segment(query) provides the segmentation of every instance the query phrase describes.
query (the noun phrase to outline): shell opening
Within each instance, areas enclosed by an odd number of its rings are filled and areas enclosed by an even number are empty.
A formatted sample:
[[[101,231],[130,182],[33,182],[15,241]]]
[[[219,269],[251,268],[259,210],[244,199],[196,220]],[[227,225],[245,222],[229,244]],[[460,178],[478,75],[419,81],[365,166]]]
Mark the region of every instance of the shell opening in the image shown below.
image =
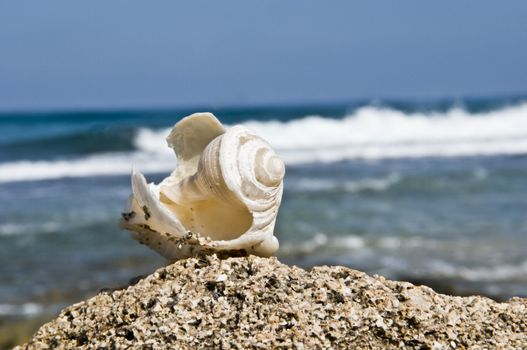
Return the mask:
[[[200,200],[182,205],[170,201],[167,197],[162,194],[161,199],[164,205],[168,207],[178,218],[187,229],[200,235],[215,240],[229,240],[237,238],[249,230],[253,222],[253,216],[246,207],[236,208],[229,204],[212,197],[204,200]]]

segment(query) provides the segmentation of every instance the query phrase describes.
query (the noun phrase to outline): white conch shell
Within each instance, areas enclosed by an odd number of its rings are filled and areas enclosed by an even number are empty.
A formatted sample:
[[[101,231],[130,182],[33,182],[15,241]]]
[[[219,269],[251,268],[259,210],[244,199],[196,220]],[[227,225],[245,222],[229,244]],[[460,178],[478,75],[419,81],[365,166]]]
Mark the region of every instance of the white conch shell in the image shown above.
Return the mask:
[[[278,241],[273,232],[283,190],[284,164],[267,143],[244,127],[239,125],[226,130],[212,113],[197,113],[183,119],[175,125],[167,139],[168,145],[174,149],[178,160],[176,170],[158,185],[147,183],[143,175],[134,170],[132,174],[132,195],[121,223],[124,228],[133,231],[134,238],[152,248],[167,258],[173,260],[194,255],[200,251],[220,251],[243,250],[251,254],[270,257],[279,247]]]

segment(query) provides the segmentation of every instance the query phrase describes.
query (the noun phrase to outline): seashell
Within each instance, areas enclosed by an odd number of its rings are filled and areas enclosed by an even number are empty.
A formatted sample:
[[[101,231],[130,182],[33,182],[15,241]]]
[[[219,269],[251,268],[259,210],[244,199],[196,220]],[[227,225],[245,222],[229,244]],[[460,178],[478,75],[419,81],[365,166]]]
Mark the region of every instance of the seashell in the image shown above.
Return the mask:
[[[192,256],[200,252],[242,251],[261,256],[270,256],[278,250],[279,243],[274,234],[275,222],[283,191],[284,163],[271,148],[268,143],[240,124],[226,130],[212,113],[196,113],[185,118],[176,124],[167,138],[168,145],[175,150],[177,158],[176,169],[158,185],[151,183],[147,184],[145,177],[134,169],[132,173],[132,194],[121,221],[121,226],[131,231],[134,238],[171,260]]]

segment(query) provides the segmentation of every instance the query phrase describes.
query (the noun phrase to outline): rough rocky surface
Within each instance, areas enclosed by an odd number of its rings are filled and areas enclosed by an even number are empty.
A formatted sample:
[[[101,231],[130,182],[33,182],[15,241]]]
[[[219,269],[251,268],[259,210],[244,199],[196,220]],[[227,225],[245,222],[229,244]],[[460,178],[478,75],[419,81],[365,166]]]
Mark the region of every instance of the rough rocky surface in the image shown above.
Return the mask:
[[[438,294],[426,287],[417,287],[409,283],[390,281],[378,276],[371,277],[363,273],[342,267],[316,267],[309,272],[296,267],[289,267],[272,258],[247,257],[223,259],[212,257],[180,261],[161,269],[128,288],[111,292],[103,292],[87,301],[76,304],[62,311],[58,318],[40,328],[31,341],[18,349],[115,349],[128,348],[151,349],[361,349],[527,349],[527,299],[514,298],[506,303],[498,303],[483,297],[455,297]]]

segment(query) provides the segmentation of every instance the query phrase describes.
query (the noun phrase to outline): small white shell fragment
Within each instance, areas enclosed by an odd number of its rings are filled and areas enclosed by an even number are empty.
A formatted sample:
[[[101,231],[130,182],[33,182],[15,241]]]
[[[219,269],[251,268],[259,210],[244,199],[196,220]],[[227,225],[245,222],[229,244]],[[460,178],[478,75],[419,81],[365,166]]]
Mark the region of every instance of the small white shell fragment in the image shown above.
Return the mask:
[[[159,184],[148,183],[143,175],[135,170],[132,173],[132,194],[121,220],[121,226],[131,231],[134,238],[172,261],[195,255],[200,252],[229,251],[242,251],[261,256],[269,256],[275,253],[279,245],[274,233],[275,222],[283,191],[284,163],[271,148],[268,143],[241,125],[235,126],[226,130],[212,113],[197,113],[184,118],[174,126],[167,139],[168,146],[173,148],[177,157],[177,168]]]
[[[216,277],[216,282],[223,282],[227,280],[227,275],[225,274],[221,274]]]

